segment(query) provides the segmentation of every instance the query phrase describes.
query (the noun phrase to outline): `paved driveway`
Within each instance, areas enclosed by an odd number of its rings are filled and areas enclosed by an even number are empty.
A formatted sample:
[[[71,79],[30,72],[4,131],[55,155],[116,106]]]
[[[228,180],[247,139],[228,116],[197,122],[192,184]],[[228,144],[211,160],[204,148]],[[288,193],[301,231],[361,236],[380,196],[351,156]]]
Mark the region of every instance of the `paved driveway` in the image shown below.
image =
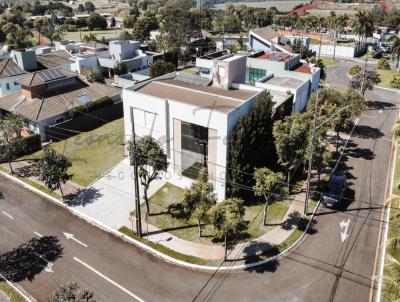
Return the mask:
[[[133,167],[129,166],[128,159],[122,161],[96,181],[84,192],[71,202],[70,205],[79,211],[113,228],[118,229],[124,225],[128,226],[132,224],[129,219],[129,213],[135,209],[134,204],[134,186]],[[156,180],[151,184],[149,191],[149,197],[157,191],[166,182],[163,180]],[[140,191],[143,196],[143,189],[141,186]]]

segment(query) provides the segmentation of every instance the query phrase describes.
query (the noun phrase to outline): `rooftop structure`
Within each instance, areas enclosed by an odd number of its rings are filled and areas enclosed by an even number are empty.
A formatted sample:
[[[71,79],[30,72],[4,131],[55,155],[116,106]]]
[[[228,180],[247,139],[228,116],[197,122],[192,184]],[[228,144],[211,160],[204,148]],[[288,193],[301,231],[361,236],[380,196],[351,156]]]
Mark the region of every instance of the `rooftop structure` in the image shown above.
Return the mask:
[[[46,140],[45,128],[50,125],[61,122],[69,118],[68,113],[72,108],[87,104],[105,96],[109,96],[115,99],[119,98],[120,93],[120,89],[109,87],[103,84],[95,83],[88,83],[79,78],[77,74],[56,68],[57,69],[48,69],[30,73],[16,80],[23,88],[11,94],[0,98],[0,110],[3,112],[11,112],[19,115],[24,118],[31,130],[41,134],[42,140]]]

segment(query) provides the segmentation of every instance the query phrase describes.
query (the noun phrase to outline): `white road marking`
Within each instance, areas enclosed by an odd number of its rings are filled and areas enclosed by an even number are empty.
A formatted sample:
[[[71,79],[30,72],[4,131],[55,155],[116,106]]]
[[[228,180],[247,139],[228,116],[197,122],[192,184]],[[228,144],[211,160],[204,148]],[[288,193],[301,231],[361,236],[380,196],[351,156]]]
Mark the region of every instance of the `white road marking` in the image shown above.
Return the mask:
[[[341,233],[340,231],[341,241],[343,242],[349,237],[348,230],[348,229],[350,225],[350,218],[346,219],[348,220],[344,220],[339,223],[340,227]]]
[[[73,258],[73,259],[87,268],[110,283],[118,288],[124,292],[138,301],[142,302],[146,302],[145,301],[136,295],[129,291],[125,288],[109,278],[92,267],[86,263],[76,257]]]
[[[65,232],[63,233],[67,240],[71,239],[83,246],[87,248],[89,246],[84,243],[80,241],[74,237],[74,234],[66,233]]]
[[[11,216],[11,215],[4,211],[2,211],[3,214],[9,218],[13,220],[15,218]]]
[[[39,233],[35,231],[34,230],[34,234],[38,236],[38,237],[42,237],[44,236]]]
[[[53,266],[55,265],[51,262],[50,262],[45,258],[41,255],[35,252],[34,253],[35,255],[47,263],[47,264],[44,270],[49,273],[54,273]]]

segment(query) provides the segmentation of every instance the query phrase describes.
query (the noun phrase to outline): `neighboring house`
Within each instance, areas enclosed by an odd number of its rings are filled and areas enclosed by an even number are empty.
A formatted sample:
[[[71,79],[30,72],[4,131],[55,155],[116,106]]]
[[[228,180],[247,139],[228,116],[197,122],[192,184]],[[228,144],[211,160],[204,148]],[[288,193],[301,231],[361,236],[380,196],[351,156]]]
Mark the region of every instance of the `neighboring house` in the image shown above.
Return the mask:
[[[110,72],[117,64],[121,63],[125,63],[128,71],[132,72],[144,69],[147,69],[149,65],[153,62],[153,56],[145,53],[141,51],[140,46],[140,42],[136,41],[118,40],[114,41],[110,41],[109,45],[109,49],[108,53],[104,53],[98,56],[99,65]]]
[[[257,53],[245,52],[235,55],[244,57],[246,64],[240,67],[240,71],[244,78],[240,83],[244,83],[258,87],[262,87],[270,90],[273,96],[275,91],[278,98],[282,91],[293,96],[293,104],[292,111],[299,112],[305,109],[309,96],[317,90],[319,86],[320,74],[320,69],[301,60],[299,54],[290,54],[279,52],[266,52],[262,51]],[[227,55],[227,51],[220,51],[200,57],[196,59],[196,65],[199,69],[199,74],[204,77],[211,79],[216,67],[216,62],[223,60],[231,55]],[[282,79],[281,83],[275,79]]]
[[[267,52],[272,51],[277,51],[287,53],[291,53],[291,46],[295,39],[301,39],[306,47],[309,47],[310,40],[308,37],[294,36],[283,36],[277,31],[270,27],[261,28],[253,29],[249,31],[249,49],[255,51],[263,51]]]
[[[0,97],[6,96],[12,94],[17,91],[21,89],[21,87],[16,81],[17,78],[27,73],[17,65],[13,60],[8,58],[0,61]]]
[[[27,74],[19,78],[16,82],[21,86],[21,90],[7,96],[0,98],[0,114],[12,113],[17,114],[24,118],[25,122],[31,130],[41,135],[42,141],[50,140],[54,138],[46,133],[46,128],[51,125],[57,124],[69,119],[69,111],[75,107],[88,104],[105,96],[110,96],[117,103],[120,99],[120,89],[109,87],[103,84],[95,83],[88,83],[79,78],[77,74],[58,68],[34,72]]]
[[[134,72],[130,72],[126,74],[118,76],[119,75],[114,75],[114,80],[111,85],[117,86],[115,87],[126,88],[131,87],[140,82],[150,79],[150,76],[148,76],[148,69],[138,71]]]
[[[244,69],[246,65],[246,56],[231,55],[214,62],[215,67],[211,78],[181,73],[173,73],[140,83],[123,91],[124,116],[126,141],[132,139],[132,125],[134,121],[136,136],[150,135],[161,142],[168,158],[168,166],[165,176],[172,183],[183,188],[188,187],[197,176],[200,168],[206,166],[208,170],[210,181],[214,184],[216,196],[220,201],[225,199],[228,148],[227,139],[234,129],[241,117],[247,114],[252,107],[257,97],[267,92],[265,88],[241,84],[245,79]],[[292,96],[280,93],[277,104],[273,99],[275,106],[280,106],[291,100]]]
[[[145,52],[141,50],[141,46],[138,41],[116,40],[110,42],[108,46],[98,42],[93,41],[86,43],[56,42],[56,51],[66,51],[72,55],[68,59],[73,61],[70,68],[62,67],[86,76],[88,72],[94,69],[98,70],[102,73],[111,76],[113,70],[118,63],[126,63],[128,72],[134,72],[146,69],[156,59],[163,55],[162,54],[150,52]]]
[[[66,70],[71,71],[72,70],[71,66],[72,66],[74,62],[74,58],[72,54],[71,55],[68,51],[62,50],[58,50],[60,51],[55,51],[48,53],[43,54],[39,54],[36,56],[37,62],[40,67],[45,69],[58,68],[62,68]]]

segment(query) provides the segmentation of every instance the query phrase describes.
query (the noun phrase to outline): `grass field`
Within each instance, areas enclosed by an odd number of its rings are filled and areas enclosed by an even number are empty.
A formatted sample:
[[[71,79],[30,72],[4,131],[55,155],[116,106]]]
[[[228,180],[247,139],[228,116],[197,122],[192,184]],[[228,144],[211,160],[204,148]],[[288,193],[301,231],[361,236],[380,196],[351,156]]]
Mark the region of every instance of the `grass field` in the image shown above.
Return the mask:
[[[394,70],[377,70],[381,77],[381,82],[377,85],[379,86],[387,88],[392,88],[391,83],[390,83],[392,79],[395,72]]]
[[[149,217],[149,223],[167,231],[176,236],[186,240],[207,244],[216,244],[213,241],[214,231],[211,223],[204,223],[202,227],[203,238],[198,236],[198,231],[197,220],[193,218],[187,220],[179,215],[178,210],[173,210],[173,205],[179,204],[183,197],[184,190],[169,183],[167,183],[157,192],[149,200],[151,214]],[[264,202],[248,203],[245,207],[246,211],[245,215],[245,219],[248,223],[247,234],[243,237],[243,241],[257,238],[269,231],[281,222],[291,203],[291,200],[281,200],[269,206],[267,218],[267,226],[263,226],[263,212]]]
[[[398,146],[397,151],[397,156],[394,176],[393,177],[393,193],[396,197],[392,200],[390,212],[390,217],[388,227],[389,227],[388,234],[388,241],[392,238],[400,237],[400,229],[397,227],[400,223],[400,210],[398,210],[400,206],[400,198],[398,197],[400,192],[400,159],[399,155],[400,149]],[[390,248],[390,245],[387,245],[387,249],[385,261],[384,280],[393,277],[397,278],[390,273],[387,266],[390,262],[389,259],[391,258],[397,261],[400,261],[400,250]],[[383,290],[381,302],[390,302],[392,301],[385,290]]]
[[[83,186],[87,186],[93,181],[123,159],[124,155],[124,136],[123,117],[114,121],[108,123],[94,130],[86,132],[59,142],[51,144],[53,148],[67,156],[72,161],[72,167],[68,170],[72,175],[72,181]],[[42,150],[24,158],[27,159],[39,159],[42,155]]]
[[[95,34],[98,39],[105,37],[106,39],[117,38],[120,33],[123,29],[119,29],[114,29],[105,30],[97,31],[82,31],[82,38],[86,35],[90,33]],[[76,32],[65,32],[64,35],[64,40],[67,40],[80,41],[80,32],[78,31]]]
[[[245,5],[249,7],[266,8],[275,7],[279,10],[284,11],[288,11],[290,10],[297,5],[302,4],[308,3],[310,1],[294,0],[282,0],[284,1],[270,0],[272,1],[246,2],[229,2],[222,4],[216,4],[213,6],[217,9],[225,9],[227,5],[232,4],[236,5],[237,6],[241,5]]]
[[[26,302],[26,300],[13,288],[8,284],[1,279],[0,280],[0,292],[4,293],[10,300],[12,302]]]

